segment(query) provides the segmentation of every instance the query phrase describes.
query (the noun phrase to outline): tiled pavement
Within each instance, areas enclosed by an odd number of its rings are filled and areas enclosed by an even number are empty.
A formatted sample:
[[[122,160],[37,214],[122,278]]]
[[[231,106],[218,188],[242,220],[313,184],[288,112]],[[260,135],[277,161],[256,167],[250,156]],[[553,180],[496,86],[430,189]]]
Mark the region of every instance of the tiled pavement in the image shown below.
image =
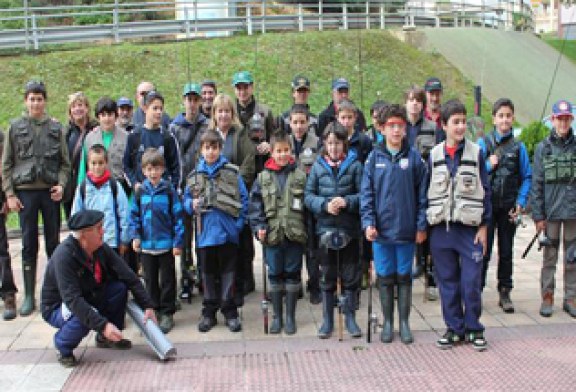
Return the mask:
[[[521,260],[520,255],[533,234],[532,223],[518,231],[515,249],[515,288],[512,294],[517,313],[505,315],[498,306],[495,285],[495,265],[489,270],[489,285],[484,293],[484,311],[482,317],[490,347],[486,353],[476,353],[468,346],[456,348],[450,352],[443,352],[434,347],[433,343],[444,329],[438,302],[424,302],[422,281],[415,282],[411,325],[415,335],[415,343],[406,347],[397,340],[391,345],[380,344],[377,336],[369,346],[364,339],[339,342],[334,338],[324,342],[314,337],[321,320],[321,305],[310,305],[306,298],[298,302],[298,333],[294,336],[267,336],[263,334],[260,305],[261,291],[250,294],[242,311],[243,332],[231,334],[219,319],[219,325],[207,334],[200,334],[196,328],[200,310],[200,298],[195,296],[191,304],[183,303],[181,311],[176,314],[176,327],[168,336],[178,349],[178,360],[160,364],[130,321],[125,334],[136,346],[128,352],[108,351],[94,348],[94,334],[84,340],[76,355],[81,358],[81,364],[74,371],[62,369],[56,361],[52,341],[54,330],[44,322],[38,314],[8,322],[0,321],[0,391],[111,390],[250,390],[349,390],[353,388],[365,390],[567,390],[573,388],[572,378],[576,368],[576,322],[561,310],[562,279],[557,279],[556,311],[550,319],[539,317],[539,275],[541,254],[534,248],[526,260]],[[17,287],[21,287],[19,240],[12,240],[10,244]],[[366,306],[368,294],[366,290],[362,294],[362,307],[358,314],[359,325],[365,329],[367,318]],[[257,282],[261,283],[260,254],[256,254],[255,267]],[[379,310],[378,295],[374,290],[374,307]]]

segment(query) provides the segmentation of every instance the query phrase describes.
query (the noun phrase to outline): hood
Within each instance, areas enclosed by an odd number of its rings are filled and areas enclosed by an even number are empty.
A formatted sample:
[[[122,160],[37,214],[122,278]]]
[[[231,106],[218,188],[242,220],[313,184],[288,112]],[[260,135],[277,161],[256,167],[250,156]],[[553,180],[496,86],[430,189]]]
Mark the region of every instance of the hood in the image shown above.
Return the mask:
[[[222,154],[213,165],[208,165],[203,157],[200,158],[197,168],[197,172],[206,174],[210,177],[213,177],[215,173],[217,173],[225,164],[229,162]]]

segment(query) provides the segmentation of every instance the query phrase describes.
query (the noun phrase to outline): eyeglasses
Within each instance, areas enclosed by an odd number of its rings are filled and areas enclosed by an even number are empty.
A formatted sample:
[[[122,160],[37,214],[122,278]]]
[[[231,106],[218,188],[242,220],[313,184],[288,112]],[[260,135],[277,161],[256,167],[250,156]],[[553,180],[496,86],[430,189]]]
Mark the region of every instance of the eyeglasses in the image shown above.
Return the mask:
[[[142,91],[138,93],[141,97],[145,97],[149,92],[150,91]]]

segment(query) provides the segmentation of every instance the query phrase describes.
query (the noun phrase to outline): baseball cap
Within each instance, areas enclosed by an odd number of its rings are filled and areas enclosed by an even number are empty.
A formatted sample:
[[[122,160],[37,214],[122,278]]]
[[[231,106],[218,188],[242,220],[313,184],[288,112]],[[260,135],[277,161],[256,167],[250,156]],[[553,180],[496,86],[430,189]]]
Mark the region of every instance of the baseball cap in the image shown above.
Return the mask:
[[[25,93],[27,94],[31,92],[36,93],[40,93],[44,95],[46,95],[46,88],[44,82],[40,80],[29,80],[25,85]]]
[[[118,107],[123,106],[128,106],[132,107],[134,106],[132,100],[126,97],[120,97],[117,101],[117,105]]]
[[[552,110],[553,114],[555,117],[564,116],[573,116],[572,109],[573,111],[572,105],[571,103],[565,100],[559,100],[553,105]]]
[[[210,79],[206,79],[202,81],[200,86],[202,87],[206,86],[210,86],[215,89],[216,89],[216,82],[213,80]]]
[[[199,84],[195,83],[188,83],[184,85],[184,86],[182,95],[185,96],[191,94],[193,94],[200,95],[201,91],[201,87]]]
[[[252,84],[254,80],[250,72],[248,71],[241,71],[236,73],[235,73],[233,77],[232,85],[235,86],[242,83],[247,84]]]
[[[349,89],[349,83],[347,79],[343,78],[337,78],[332,81],[332,89],[335,90],[344,89]]]
[[[291,83],[291,86],[293,90],[297,90],[303,88],[310,89],[310,83],[309,79],[304,76],[300,75],[296,75],[298,76],[295,76]]]
[[[439,90],[442,91],[443,89],[441,81],[436,77],[431,77],[426,80],[424,87],[425,91],[429,92],[431,91],[435,91]]]

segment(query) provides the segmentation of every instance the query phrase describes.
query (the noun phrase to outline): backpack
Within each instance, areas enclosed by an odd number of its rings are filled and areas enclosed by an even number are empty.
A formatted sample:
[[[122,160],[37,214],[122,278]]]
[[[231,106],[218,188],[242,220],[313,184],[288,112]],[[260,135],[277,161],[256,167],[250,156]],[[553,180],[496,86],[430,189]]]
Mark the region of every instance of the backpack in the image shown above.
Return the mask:
[[[118,185],[116,180],[111,177],[109,181],[111,189],[113,198],[113,206],[115,215],[116,231],[117,241],[118,247],[121,243],[120,238],[120,214],[118,208],[117,198],[118,190]],[[84,205],[86,194],[86,189],[87,185],[86,183],[86,179],[84,179],[79,186],[80,196]]]

